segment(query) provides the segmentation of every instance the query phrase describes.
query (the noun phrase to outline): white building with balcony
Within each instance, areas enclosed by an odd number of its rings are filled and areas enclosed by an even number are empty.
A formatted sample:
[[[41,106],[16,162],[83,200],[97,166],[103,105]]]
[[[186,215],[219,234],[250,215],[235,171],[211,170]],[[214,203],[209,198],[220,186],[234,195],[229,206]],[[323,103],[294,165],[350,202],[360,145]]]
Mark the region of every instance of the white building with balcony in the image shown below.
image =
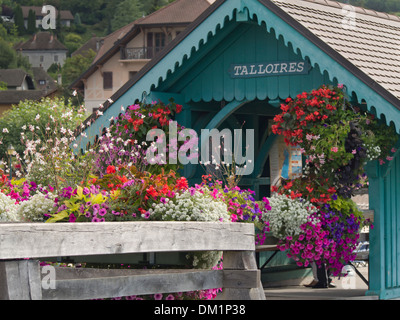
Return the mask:
[[[90,111],[95,110],[141,70],[148,62],[214,2],[214,0],[177,0],[163,8],[145,17],[139,19],[116,31],[104,38],[102,46],[98,52],[90,68],[83,73],[76,81],[70,85],[70,90],[77,90],[83,93],[85,106]]]

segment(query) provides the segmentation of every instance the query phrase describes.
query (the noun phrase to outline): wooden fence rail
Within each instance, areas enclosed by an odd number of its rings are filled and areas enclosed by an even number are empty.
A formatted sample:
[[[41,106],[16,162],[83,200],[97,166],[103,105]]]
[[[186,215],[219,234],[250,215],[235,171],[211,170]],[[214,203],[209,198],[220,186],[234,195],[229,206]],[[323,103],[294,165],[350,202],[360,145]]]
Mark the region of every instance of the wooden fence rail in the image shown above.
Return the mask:
[[[260,277],[255,258],[254,229],[253,224],[197,222],[108,222],[104,223],[68,223],[46,224],[40,223],[30,224],[20,223],[0,224],[0,299],[21,300],[76,300],[119,297],[123,296],[190,291],[217,288],[223,288],[223,292],[218,295],[218,299],[228,300],[239,299],[265,299]],[[52,257],[71,257],[97,255],[115,255],[131,253],[170,252],[187,252],[189,251],[223,251],[223,270],[203,270],[199,269],[171,270],[128,270],[54,267],[54,279],[49,283],[49,274],[39,266],[39,260]]]

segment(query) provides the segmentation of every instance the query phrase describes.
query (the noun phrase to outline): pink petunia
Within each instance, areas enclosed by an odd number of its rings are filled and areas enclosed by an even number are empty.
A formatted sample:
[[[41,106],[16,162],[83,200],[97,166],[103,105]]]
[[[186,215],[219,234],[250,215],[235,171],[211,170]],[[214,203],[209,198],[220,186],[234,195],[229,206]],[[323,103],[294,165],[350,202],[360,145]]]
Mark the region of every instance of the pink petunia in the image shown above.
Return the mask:
[[[338,152],[338,148],[337,147],[333,147],[332,146],[331,151],[335,153]]]
[[[162,300],[163,296],[163,294],[161,293],[156,293],[158,294],[154,294],[154,299],[157,300]]]

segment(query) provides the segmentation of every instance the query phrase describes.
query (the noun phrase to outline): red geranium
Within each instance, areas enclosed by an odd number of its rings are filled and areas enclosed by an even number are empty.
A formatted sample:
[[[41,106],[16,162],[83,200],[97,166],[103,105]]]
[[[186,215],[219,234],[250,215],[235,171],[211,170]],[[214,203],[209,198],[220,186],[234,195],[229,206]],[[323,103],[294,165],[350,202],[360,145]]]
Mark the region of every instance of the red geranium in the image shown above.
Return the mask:
[[[107,174],[112,174],[116,172],[115,166],[109,165],[111,166],[108,166],[106,170]]]

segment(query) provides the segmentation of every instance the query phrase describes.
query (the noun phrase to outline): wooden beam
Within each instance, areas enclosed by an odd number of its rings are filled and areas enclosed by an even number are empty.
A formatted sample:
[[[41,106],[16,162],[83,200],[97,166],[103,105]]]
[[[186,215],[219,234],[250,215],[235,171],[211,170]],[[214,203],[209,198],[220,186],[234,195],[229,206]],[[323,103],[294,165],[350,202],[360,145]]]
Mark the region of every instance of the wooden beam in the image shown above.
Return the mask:
[[[214,250],[254,250],[254,225],[242,223],[188,222],[148,222],[114,222],[92,223],[66,223],[44,224],[33,223],[25,224],[0,224],[0,260],[13,259],[92,255],[136,253],[161,252],[201,251]]]
[[[159,293],[184,292],[217,288],[223,287],[223,272],[220,270],[180,270],[176,269],[172,270],[116,270],[84,269],[62,268],[56,267],[56,276],[55,289],[51,289],[43,290],[43,300],[82,300],[121,297],[135,295],[145,295]]]
[[[223,254],[224,260],[223,262],[225,271],[229,270],[256,271],[257,273],[261,273],[258,269],[257,264],[255,258],[255,251],[246,251],[238,252],[228,251]],[[259,274],[255,280],[254,277],[254,273],[252,277],[256,282],[257,283],[252,283],[253,287],[251,288],[241,288],[237,286],[233,288],[229,288],[227,287],[223,288],[222,294],[218,295],[216,299],[221,300],[265,300],[265,296],[262,284],[258,277],[260,276]]]
[[[30,260],[22,260],[17,261],[0,261],[0,300],[42,300],[42,293],[41,280],[39,270],[40,269],[38,261]]]

